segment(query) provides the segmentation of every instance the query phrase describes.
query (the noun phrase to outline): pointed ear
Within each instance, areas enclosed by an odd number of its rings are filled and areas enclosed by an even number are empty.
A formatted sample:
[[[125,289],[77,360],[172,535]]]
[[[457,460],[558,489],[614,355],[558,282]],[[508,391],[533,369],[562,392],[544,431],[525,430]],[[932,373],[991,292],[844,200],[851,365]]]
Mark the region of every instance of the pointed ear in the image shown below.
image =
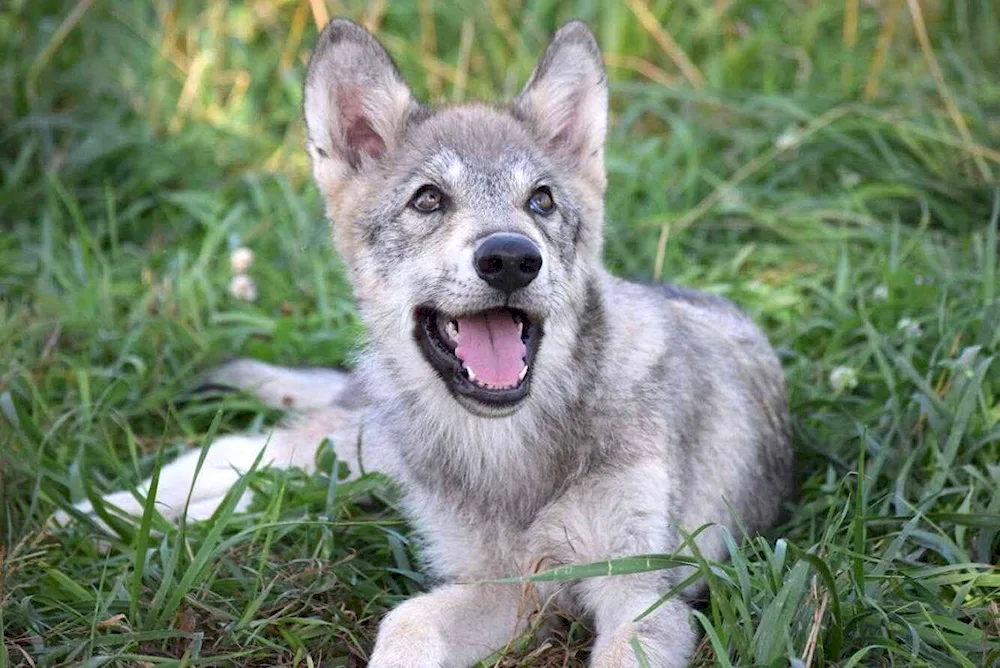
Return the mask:
[[[586,25],[579,21],[572,21],[560,28],[553,37],[524,89],[514,103],[514,112],[528,121],[548,150],[582,171],[603,189],[605,181],[603,157],[607,123],[608,92],[606,75],[597,41]]]
[[[362,27],[348,20],[338,19],[330,22],[320,36],[309,63],[304,92],[304,113],[308,134],[307,145],[313,164],[314,175],[320,188],[328,194],[338,191],[351,176],[367,169],[384,156],[393,147],[405,125],[408,114],[418,106],[390,57],[380,43]]]

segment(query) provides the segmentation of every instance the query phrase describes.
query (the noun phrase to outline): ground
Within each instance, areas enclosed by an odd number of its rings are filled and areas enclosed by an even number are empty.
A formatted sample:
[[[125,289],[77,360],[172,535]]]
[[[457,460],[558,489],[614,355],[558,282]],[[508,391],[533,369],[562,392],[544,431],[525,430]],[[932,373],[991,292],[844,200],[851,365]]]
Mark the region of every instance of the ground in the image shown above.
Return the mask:
[[[783,524],[766,537],[735,541],[729,563],[704,565],[712,591],[696,617],[705,632],[695,665],[987,666],[1000,664],[1000,364],[1000,312],[997,243],[1000,184],[1000,5],[978,0],[860,0],[793,2],[625,0],[613,3],[428,0],[366,3],[287,0],[168,2],[9,0],[0,7],[0,649],[0,665],[363,665],[381,612],[423,587],[417,553],[389,482],[375,478],[337,485],[336,476],[262,473],[247,481],[259,491],[252,513],[221,511],[214,522],[173,528],[148,518],[103,537],[87,522],[61,532],[44,528],[48,516],[71,502],[137,481],[186,447],[200,447],[216,434],[266,429],[281,416],[245,397],[191,395],[200,373],[235,354],[288,364],[350,364],[352,347],[363,337],[308,174],[299,109],[307,52],[327,14],[344,13],[376,29],[417,92],[427,99],[499,98],[517,91],[555,26],[573,16],[589,21],[606,51],[612,84],[606,260],[622,276],[678,282],[729,296],[761,322],[781,355],[789,385],[800,490]],[[484,665],[580,666],[585,661],[588,631],[576,623],[539,648],[515,647]],[[251,247],[255,302],[230,295],[230,252]]]

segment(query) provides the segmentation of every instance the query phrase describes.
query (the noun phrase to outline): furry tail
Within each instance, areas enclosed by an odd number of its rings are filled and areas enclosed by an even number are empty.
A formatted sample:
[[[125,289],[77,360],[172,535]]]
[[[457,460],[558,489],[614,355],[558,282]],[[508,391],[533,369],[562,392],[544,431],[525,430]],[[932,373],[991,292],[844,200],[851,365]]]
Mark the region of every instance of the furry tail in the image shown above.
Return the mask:
[[[210,445],[201,469],[197,470],[200,451],[190,451],[162,468],[155,503],[165,519],[178,519],[183,512],[190,493],[187,517],[191,520],[203,520],[211,517],[229,490],[251,466],[263,449],[262,466],[284,468],[299,467],[308,472],[314,471],[317,450],[326,438],[332,443],[337,458],[348,466],[352,479],[367,470],[379,470],[377,459],[364,460],[361,447],[362,421],[367,406],[347,372],[322,369],[288,369],[250,360],[236,360],[206,374],[206,384],[250,391],[270,406],[295,410],[289,422],[265,434],[226,435],[217,439]],[[104,501],[126,515],[141,516],[144,504],[133,493],[121,491],[105,495]],[[91,514],[94,509],[88,500],[74,505],[81,513]],[[61,511],[54,516],[55,523],[65,524],[72,520],[68,513]],[[140,496],[148,495],[149,479],[136,486]],[[248,505],[251,497],[244,495],[236,508],[243,511]]]
[[[240,390],[252,393],[268,406],[281,409],[307,412],[335,405],[343,405],[342,398],[348,388],[352,385],[350,375],[347,371],[318,368],[292,368],[280,367],[250,359],[237,359],[213,370],[204,377],[203,386],[215,386]]]

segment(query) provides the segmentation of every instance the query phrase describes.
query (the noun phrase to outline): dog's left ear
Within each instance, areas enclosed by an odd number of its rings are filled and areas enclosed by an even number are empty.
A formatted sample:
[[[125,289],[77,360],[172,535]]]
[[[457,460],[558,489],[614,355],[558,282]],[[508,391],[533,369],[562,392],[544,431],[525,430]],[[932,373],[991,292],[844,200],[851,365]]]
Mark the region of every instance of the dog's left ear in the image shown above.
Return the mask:
[[[587,26],[581,21],[571,21],[559,29],[553,37],[523,91],[514,102],[514,112],[528,121],[548,151],[569,167],[578,169],[602,190],[605,184],[604,145],[607,127],[608,92],[606,75],[597,41]]]

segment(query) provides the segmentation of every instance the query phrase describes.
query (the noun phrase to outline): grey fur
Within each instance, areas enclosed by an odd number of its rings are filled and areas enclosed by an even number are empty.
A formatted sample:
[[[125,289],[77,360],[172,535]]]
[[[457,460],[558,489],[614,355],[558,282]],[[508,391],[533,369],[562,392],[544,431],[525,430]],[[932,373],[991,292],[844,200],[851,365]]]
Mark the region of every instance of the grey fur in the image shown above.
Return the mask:
[[[791,453],[782,370],[764,334],[729,301],[692,290],[633,285],[610,276],[600,264],[607,88],[597,42],[582,23],[570,23],[556,34],[522,94],[509,106],[469,105],[429,109],[401,91],[399,75],[377,40],[347,21],[334,21],[324,32],[310,66],[305,105],[314,170],[340,250],[349,267],[370,340],[358,372],[372,400],[365,446],[377,448],[403,489],[409,514],[424,542],[427,569],[446,585],[397,608],[385,619],[370,666],[462,666],[496,649],[524,626],[520,588],[471,583],[533,572],[536,568],[676,549],[680,534],[711,522],[737,531],[729,506],[752,532],[771,526],[790,487]],[[412,338],[412,311],[425,302],[448,314],[504,306],[502,297],[475,277],[465,264],[478,239],[496,230],[524,233],[544,250],[543,275],[507,303],[544,322],[545,334],[534,363],[530,397],[511,415],[487,418],[465,409],[423,359]],[[541,599],[555,593],[560,603],[593,618],[599,635],[592,663],[597,666],[636,665],[627,641],[636,633],[654,665],[684,665],[694,649],[686,605],[674,600],[637,624],[631,621],[680,577],[669,573],[587,580],[562,588],[538,586]],[[331,129],[343,124],[334,104],[313,105],[311,100],[344,91],[361,79],[386,82],[385,91],[368,89],[362,94],[396,100],[393,105],[369,106],[368,128],[387,128],[378,141],[385,153],[362,164],[349,158],[353,149],[318,150]],[[426,217],[407,208],[409,196],[424,183],[436,184],[451,200],[446,212]],[[540,183],[553,189],[559,214],[545,219],[527,213],[519,204]],[[702,533],[699,547],[712,559],[726,556],[719,530]],[[357,53],[368,54],[363,68],[354,60]]]
[[[556,566],[677,550],[682,533],[717,524],[699,536],[699,549],[712,560],[727,557],[720,526],[738,534],[737,518],[752,532],[772,526],[791,487],[791,447],[782,369],[764,334],[730,301],[688,289],[633,284],[611,276],[601,265],[607,84],[596,41],[583,23],[569,23],[557,32],[523,92],[510,105],[473,104],[432,109],[415,101],[380,43],[354,23],[337,19],[323,31],[309,66],[304,108],[315,180],[325,200],[337,247],[347,266],[369,339],[352,382],[335,375],[325,388],[322,374],[237,362],[216,373],[216,382],[259,389],[266,401],[306,411],[294,424],[275,433],[268,461],[312,467],[301,453],[332,432],[341,459],[385,472],[401,484],[409,517],[422,541],[425,566],[441,585],[396,607],[383,621],[369,665],[375,668],[465,666],[501,648],[526,627],[530,613],[550,600],[591,620],[598,635],[590,663],[599,667],[638,665],[630,640],[637,638],[652,666],[686,666],[696,644],[686,601],[674,598],[636,622],[684,573],[673,571],[527,586],[484,583]],[[443,313],[458,314],[505,306],[519,309],[544,326],[544,335],[531,366],[530,394],[513,410],[487,418],[451,393],[416,345],[413,312],[428,303]],[[480,238],[497,231],[523,233],[542,249],[544,261],[538,278],[508,299],[475,276],[470,257]],[[450,198],[444,210],[422,215],[407,204],[423,184],[435,184]],[[550,217],[532,214],[524,203],[538,185],[550,187],[558,207]],[[243,443],[251,462],[262,437]]]

